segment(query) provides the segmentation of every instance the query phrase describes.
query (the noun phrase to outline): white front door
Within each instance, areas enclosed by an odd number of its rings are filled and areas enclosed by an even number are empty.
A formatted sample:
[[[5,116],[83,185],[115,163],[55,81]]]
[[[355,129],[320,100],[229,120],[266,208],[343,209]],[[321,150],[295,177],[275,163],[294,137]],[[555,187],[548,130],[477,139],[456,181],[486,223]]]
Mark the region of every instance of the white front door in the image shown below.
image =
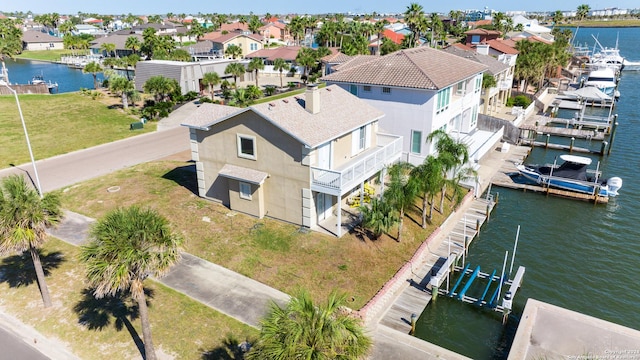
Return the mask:
[[[328,194],[318,193],[317,198],[316,208],[318,217],[318,222],[319,222],[328,218],[331,216],[332,204],[333,196]]]
[[[317,148],[318,163],[317,167],[324,169],[331,169],[331,143],[329,142],[322,145]]]

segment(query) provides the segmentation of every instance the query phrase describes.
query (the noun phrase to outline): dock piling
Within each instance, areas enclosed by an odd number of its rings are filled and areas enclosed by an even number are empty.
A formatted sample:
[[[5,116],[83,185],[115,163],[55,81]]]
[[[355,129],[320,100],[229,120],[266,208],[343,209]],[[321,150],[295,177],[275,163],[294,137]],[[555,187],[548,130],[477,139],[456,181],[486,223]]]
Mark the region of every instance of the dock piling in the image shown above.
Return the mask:
[[[571,154],[573,151],[575,141],[575,137],[571,137],[570,141],[571,139],[569,151]]]
[[[415,331],[417,315],[414,313],[412,313],[410,317],[411,321],[411,329],[409,334],[412,335],[414,335]]]
[[[609,147],[607,153],[607,155],[610,155],[614,140],[616,131],[618,126],[618,122],[616,121],[617,117],[617,113],[615,116],[614,114],[614,121],[613,126],[611,132],[610,142]]]

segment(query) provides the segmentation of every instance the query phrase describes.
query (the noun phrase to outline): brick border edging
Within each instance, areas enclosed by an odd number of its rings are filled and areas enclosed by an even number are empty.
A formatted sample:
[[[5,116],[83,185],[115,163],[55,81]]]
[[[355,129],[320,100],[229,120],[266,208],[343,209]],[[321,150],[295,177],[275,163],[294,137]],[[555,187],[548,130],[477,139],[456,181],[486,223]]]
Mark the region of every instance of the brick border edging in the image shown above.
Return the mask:
[[[382,309],[380,308],[384,300],[396,293],[401,286],[408,286],[407,280],[412,270],[412,264],[423,260],[426,255],[429,243],[439,234],[442,229],[442,225],[446,224],[446,219],[441,226],[437,227],[422,243],[414,253],[410,260],[405,263],[377,292],[360,310],[354,312],[355,315],[361,319],[366,324],[374,319]],[[465,196],[458,209],[473,199],[473,191],[469,191]],[[455,210],[449,215],[448,219],[459,211]]]

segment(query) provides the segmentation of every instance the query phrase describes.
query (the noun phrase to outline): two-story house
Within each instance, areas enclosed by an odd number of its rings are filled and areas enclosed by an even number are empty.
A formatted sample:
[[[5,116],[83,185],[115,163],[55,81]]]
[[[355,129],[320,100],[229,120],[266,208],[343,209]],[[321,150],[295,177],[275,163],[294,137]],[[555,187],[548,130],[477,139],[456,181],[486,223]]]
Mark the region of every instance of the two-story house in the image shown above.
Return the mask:
[[[405,138],[403,151],[405,160],[415,164],[421,163],[428,155],[434,153],[433,144],[426,141],[429,134],[439,129],[455,134],[462,140],[477,133],[476,129],[481,93],[483,72],[487,70],[486,65],[436,49],[424,47],[398,51],[381,57],[372,57],[367,61],[359,62],[356,58],[337,67],[335,72],[322,78],[328,84],[336,84],[384,112],[386,116],[380,122],[380,127],[391,134],[401,135]],[[470,152],[477,160],[481,155],[475,152],[482,148],[482,141],[468,140]]]
[[[482,100],[481,113],[487,115],[498,110],[496,108],[505,106],[510,94],[513,78],[512,70],[510,65],[491,56],[478,52],[473,49],[461,44],[455,44],[444,49],[443,51],[487,65],[487,73],[495,79],[496,85],[488,88],[484,88],[482,92]]]
[[[384,113],[337,86],[322,88],[310,84],[304,96],[293,96],[244,108],[240,108],[211,104],[202,104],[182,125],[190,128],[192,158],[196,164],[198,191],[201,197],[220,202],[231,209],[261,218],[267,216],[314,229],[324,229],[339,237],[342,233],[342,209],[348,196],[363,189],[365,182],[379,175],[386,166],[398,160],[401,156],[402,140],[401,136],[387,135],[379,132],[378,123]]]
[[[242,51],[242,55],[241,57],[250,53],[254,52],[263,48],[263,36],[258,34],[252,34],[248,32],[232,32],[218,37],[211,40],[213,44],[213,52],[220,53],[224,56],[226,51],[230,45],[238,46]]]

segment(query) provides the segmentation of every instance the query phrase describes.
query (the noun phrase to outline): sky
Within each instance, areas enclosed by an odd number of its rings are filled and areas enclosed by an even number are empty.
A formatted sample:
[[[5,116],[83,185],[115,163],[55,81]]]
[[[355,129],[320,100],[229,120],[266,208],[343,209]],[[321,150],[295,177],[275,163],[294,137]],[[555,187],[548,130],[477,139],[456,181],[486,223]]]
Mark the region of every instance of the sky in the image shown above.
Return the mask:
[[[588,4],[592,10],[615,7],[625,9],[640,8],[640,2],[636,0],[600,0],[596,1],[586,0],[546,0],[524,1],[488,0],[481,2],[473,0],[438,1],[435,5],[433,1],[407,0],[401,2],[386,0],[300,0],[296,1],[286,0],[259,1],[253,0],[218,1],[170,0],[48,0],[0,0],[0,11],[10,12],[17,11],[31,11],[36,14],[56,12],[60,14],[76,14],[80,11],[86,13],[111,14],[157,14],[164,15],[170,12],[177,14],[219,13],[246,14],[252,12],[256,14],[287,14],[291,13],[304,14],[331,13],[403,13],[411,2],[416,2],[422,5],[426,13],[436,12],[447,13],[451,10],[477,9],[486,7],[503,12],[513,10],[536,11],[575,10],[580,4]]]

